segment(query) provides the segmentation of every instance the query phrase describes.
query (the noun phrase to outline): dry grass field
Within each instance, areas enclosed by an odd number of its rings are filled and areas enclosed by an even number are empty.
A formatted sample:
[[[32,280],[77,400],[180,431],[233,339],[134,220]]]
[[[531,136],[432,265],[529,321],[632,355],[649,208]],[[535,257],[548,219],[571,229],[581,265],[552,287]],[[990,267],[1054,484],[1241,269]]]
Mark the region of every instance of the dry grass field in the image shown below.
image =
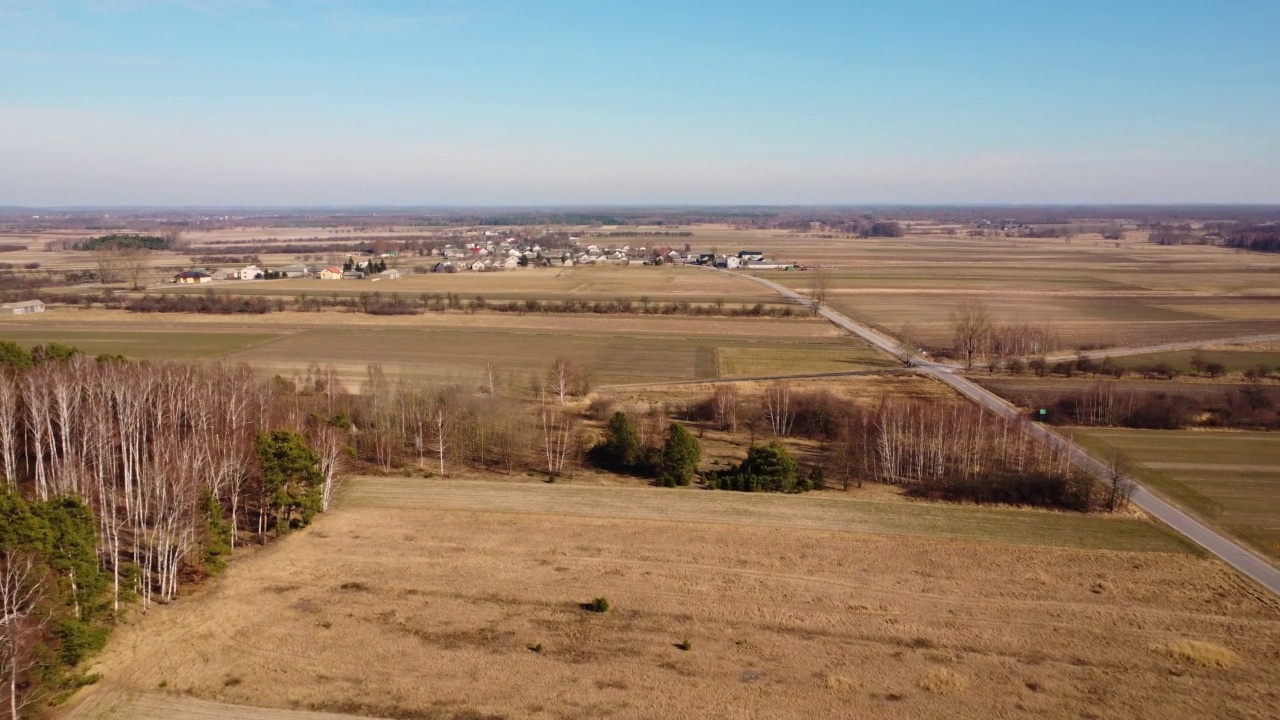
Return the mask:
[[[361,478],[351,482],[334,510],[309,529],[239,559],[217,582],[122,627],[96,665],[104,680],[78,695],[59,715],[76,719],[245,717],[260,720],[318,720],[309,710],[401,718],[633,718],[1042,717],[1047,718],[1220,717],[1265,718],[1280,704],[1280,604],[1218,563],[1190,554],[1179,541],[1141,519],[863,500],[835,492],[799,497],[521,482]],[[613,607],[605,614],[586,613],[579,604],[604,596]]]
[[[1260,432],[1198,431],[1157,431],[1089,428],[1072,430],[1073,435],[1086,447],[1103,452],[1113,448],[1124,453],[1139,465],[1138,477],[1149,486],[1248,544],[1274,561],[1280,560],[1280,434]]]

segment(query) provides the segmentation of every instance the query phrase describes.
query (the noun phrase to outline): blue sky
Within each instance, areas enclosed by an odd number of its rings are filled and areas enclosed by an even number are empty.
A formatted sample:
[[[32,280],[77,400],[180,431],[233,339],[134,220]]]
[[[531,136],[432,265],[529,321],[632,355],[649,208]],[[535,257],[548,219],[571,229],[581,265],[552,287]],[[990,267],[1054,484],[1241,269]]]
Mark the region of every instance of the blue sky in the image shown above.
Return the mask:
[[[333,0],[0,0],[0,205],[135,204],[378,204],[1280,202],[1280,3],[1272,1],[948,2],[791,2],[423,0],[416,2]]]

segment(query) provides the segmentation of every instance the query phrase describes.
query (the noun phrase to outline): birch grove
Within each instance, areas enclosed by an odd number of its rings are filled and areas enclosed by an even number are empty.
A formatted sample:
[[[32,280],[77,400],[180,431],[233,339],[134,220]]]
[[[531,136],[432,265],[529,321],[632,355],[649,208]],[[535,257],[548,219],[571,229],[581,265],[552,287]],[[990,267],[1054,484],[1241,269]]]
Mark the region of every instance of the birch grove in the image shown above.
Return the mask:
[[[257,468],[251,441],[263,429],[300,424],[303,412],[245,366],[159,363],[96,362],[78,355],[67,361],[42,363],[33,368],[0,374],[0,466],[10,490],[26,485],[36,500],[75,495],[91,506],[98,528],[97,546],[101,567],[112,575],[112,606],[118,614],[122,595],[136,593],[144,610],[154,601],[171,601],[179,592],[179,574],[203,541],[202,499],[208,494],[238,530],[266,499],[250,491]],[[343,470],[342,457],[346,443],[337,429],[321,426],[310,433],[321,454],[326,506]]]

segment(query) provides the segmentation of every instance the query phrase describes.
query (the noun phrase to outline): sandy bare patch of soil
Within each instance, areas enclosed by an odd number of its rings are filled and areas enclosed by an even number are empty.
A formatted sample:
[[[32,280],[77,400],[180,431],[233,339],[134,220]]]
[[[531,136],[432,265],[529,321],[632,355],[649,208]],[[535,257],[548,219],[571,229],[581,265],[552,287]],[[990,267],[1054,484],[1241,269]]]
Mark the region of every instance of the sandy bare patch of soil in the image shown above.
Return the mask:
[[[468,505],[479,484],[405,479],[360,479],[338,508],[307,530],[239,560],[211,586],[122,627],[97,665],[105,680],[72,703],[68,717],[214,717],[206,702],[414,718],[907,717],[1265,717],[1279,703],[1280,606],[1221,565],[1180,551],[1129,552],[938,538],[842,531],[809,519],[815,505],[790,497],[753,498],[758,504],[708,502],[687,506],[697,496],[732,496],[712,491],[590,488],[596,495],[556,494],[540,483],[497,483]],[[1169,649],[1218,646],[1238,662],[1212,664]],[[225,715],[286,720],[305,717],[226,708]],[[613,609],[600,615],[579,607],[597,596],[608,597]],[[652,517],[666,503],[668,520]]]

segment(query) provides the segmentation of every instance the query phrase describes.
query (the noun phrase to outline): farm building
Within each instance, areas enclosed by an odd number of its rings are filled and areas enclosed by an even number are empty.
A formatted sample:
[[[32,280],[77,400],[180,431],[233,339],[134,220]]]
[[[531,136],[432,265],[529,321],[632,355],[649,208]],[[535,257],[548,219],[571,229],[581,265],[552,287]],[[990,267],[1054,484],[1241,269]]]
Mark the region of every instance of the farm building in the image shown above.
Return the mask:
[[[240,278],[240,270],[233,268],[219,268],[221,269],[216,269],[209,273],[213,280],[232,280]]]
[[[398,279],[401,275],[399,270],[392,268],[379,273],[375,277],[381,280],[393,280]]]
[[[282,267],[277,269],[276,273],[282,277],[289,278],[296,278],[307,277],[310,273],[309,269],[304,265],[300,264],[295,264]]]
[[[15,315],[45,312],[45,304],[39,300],[30,300],[21,302],[7,303],[0,306],[0,314],[7,315]]]
[[[738,258],[742,261],[763,261],[765,257],[764,253],[759,251],[745,250],[738,253]]]
[[[212,282],[212,277],[207,273],[193,270],[179,273],[174,276],[174,282],[178,284],[202,284]]]
[[[246,280],[250,280],[261,279],[264,274],[262,270],[255,265],[249,265],[239,270],[239,278]]]
[[[319,279],[324,280],[339,280],[343,278],[344,273],[341,267],[333,266],[329,266],[320,270],[318,274]]]

